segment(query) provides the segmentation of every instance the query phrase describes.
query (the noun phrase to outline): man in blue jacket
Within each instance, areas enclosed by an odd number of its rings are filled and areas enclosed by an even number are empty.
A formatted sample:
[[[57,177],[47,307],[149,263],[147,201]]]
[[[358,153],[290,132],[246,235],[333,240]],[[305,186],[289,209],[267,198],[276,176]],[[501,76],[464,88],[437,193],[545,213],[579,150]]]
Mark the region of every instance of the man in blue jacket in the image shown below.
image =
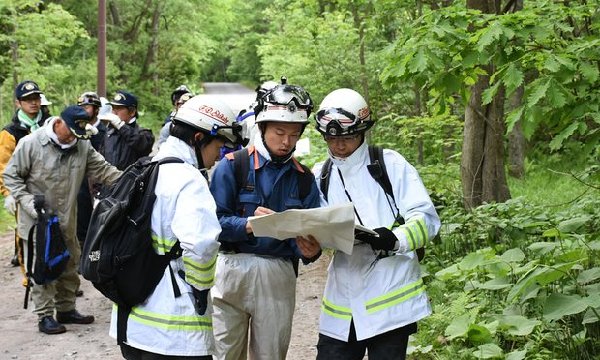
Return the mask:
[[[284,84],[275,87],[261,98],[255,110],[256,118],[262,141],[257,140],[254,146],[231,153],[221,160],[214,172],[210,187],[217,206],[217,214],[222,230],[219,239],[221,245],[217,265],[215,284],[211,291],[214,306],[213,325],[217,349],[217,359],[245,359],[249,350],[252,359],[285,359],[291,336],[291,327],[294,308],[296,279],[295,268],[299,259],[306,263],[316,260],[320,254],[320,247],[313,236],[286,239],[282,241],[269,237],[255,237],[247,217],[268,214],[293,209],[315,208],[319,206],[319,192],[312,174],[293,157],[295,147],[307,123],[313,104],[308,94],[302,87]],[[242,176],[250,182],[241,187],[236,181],[236,157],[247,151],[248,173]],[[307,184],[309,191],[302,191],[300,184]]]
[[[104,143],[104,156],[108,162],[112,164],[122,171],[141,157],[148,156],[151,152],[154,141],[154,137],[151,130],[140,127],[137,121],[138,111],[138,100],[136,96],[126,91],[118,90],[110,103],[112,106],[114,116],[99,117],[108,124],[108,128]]]

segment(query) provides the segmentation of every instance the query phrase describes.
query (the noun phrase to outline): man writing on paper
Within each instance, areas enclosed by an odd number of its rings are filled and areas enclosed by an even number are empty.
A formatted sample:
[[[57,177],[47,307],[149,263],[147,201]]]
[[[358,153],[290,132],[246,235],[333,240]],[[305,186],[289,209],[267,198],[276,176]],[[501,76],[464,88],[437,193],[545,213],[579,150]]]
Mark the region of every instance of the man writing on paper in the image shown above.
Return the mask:
[[[336,252],[328,271],[320,321],[317,360],[337,359],[362,360],[367,349],[369,359],[388,360],[405,359],[409,334],[416,332],[416,322],[430,314],[431,310],[421,276],[416,250],[423,247],[440,229],[440,221],[428,194],[414,167],[395,151],[386,149],[382,152],[378,168],[371,165],[369,147],[365,140],[365,133],[374,123],[367,103],[359,93],[350,89],[337,89],[325,97],[316,115],[317,129],[322,135],[328,147],[329,160],[317,174],[317,178],[329,180],[328,190],[321,181],[322,197],[331,205],[352,202],[357,222],[377,234],[363,232],[355,237],[362,242],[354,246],[352,255]],[[381,178],[386,167],[390,182],[391,195],[378,183],[373,174],[377,168]]]
[[[285,359],[291,336],[291,326],[295,303],[296,267],[299,259],[306,263],[316,260],[320,254],[320,248],[314,236],[298,237],[282,241],[266,237],[254,237],[247,216],[258,216],[293,209],[315,208],[319,206],[319,192],[313,176],[307,168],[300,165],[293,157],[295,146],[307,123],[312,106],[312,102],[307,92],[299,86],[287,85],[284,81],[260,98],[255,111],[256,123],[259,128],[262,141],[257,139],[254,146],[228,154],[218,165],[214,172],[210,187],[217,205],[217,213],[222,229],[219,239],[221,246],[217,263],[215,284],[211,291],[214,309],[213,326],[217,349],[217,359],[245,359],[249,350],[251,359]],[[240,171],[243,166],[235,164],[245,163],[246,172]],[[243,179],[238,183],[236,173]]]

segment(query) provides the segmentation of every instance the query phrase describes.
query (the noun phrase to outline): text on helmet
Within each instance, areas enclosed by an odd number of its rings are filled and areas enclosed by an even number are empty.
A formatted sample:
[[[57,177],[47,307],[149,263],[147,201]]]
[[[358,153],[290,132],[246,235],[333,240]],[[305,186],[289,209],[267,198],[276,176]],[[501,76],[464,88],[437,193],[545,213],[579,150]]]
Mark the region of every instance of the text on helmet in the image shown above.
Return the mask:
[[[220,111],[221,110],[216,109],[211,106],[207,105],[201,105],[198,111],[201,113],[226,125],[228,124],[228,120],[227,116]]]

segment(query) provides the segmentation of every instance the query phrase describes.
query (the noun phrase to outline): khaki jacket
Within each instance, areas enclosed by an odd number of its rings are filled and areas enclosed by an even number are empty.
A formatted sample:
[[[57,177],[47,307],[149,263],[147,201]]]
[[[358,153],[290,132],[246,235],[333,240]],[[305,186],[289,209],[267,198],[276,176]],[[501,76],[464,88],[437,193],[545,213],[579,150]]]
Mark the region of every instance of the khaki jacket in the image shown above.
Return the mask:
[[[96,182],[107,184],[111,184],[121,175],[121,171],[111,165],[97,152],[92,147],[90,141],[84,140],[78,140],[74,146],[66,150],[61,149],[51,141],[46,132],[51,123],[22,138],[18,144],[3,174],[4,182],[10,193],[16,200],[19,206],[18,217],[18,235],[22,238],[27,238],[29,230],[37,218],[33,201],[35,193],[45,195],[47,211],[55,213],[59,218],[65,240],[76,240],[77,195],[82,181],[86,175]]]

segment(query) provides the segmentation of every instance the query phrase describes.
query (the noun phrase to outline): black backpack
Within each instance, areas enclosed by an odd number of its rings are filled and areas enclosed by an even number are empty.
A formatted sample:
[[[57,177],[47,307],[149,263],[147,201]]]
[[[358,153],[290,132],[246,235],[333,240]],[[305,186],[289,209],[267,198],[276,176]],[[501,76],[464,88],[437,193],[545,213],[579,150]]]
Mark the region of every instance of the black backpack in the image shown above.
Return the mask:
[[[398,225],[403,225],[406,220],[402,217],[396,204],[391,184],[386,168],[383,155],[383,148],[373,145],[369,145],[368,148],[370,163],[367,167],[370,174],[377,183],[381,186],[385,193],[391,210],[395,217],[395,220]],[[326,201],[329,185],[332,163],[330,158],[328,158],[323,165],[320,180],[319,186]],[[416,250],[420,262],[426,253],[424,248],[420,248]]]
[[[60,226],[58,216],[45,212],[45,199],[44,195],[34,195],[34,207],[37,213],[37,220],[35,225],[31,227],[28,236],[27,246],[28,248],[26,270],[26,274],[28,281],[26,289],[24,304],[24,308],[27,309],[30,288],[32,287],[32,280],[39,285],[45,285],[57,279],[65,269],[70,258],[70,254],[66,246]]]
[[[132,307],[145,301],[155,289],[170,261],[181,256],[181,249],[178,241],[166,255],[158,255],[153,248],[151,236],[151,216],[156,196],[154,192],[158,176],[159,165],[167,163],[182,163],[182,159],[166,158],[154,162],[148,157],[143,157],[128,167],[110,190],[110,194],[99,202],[93,210],[86,239],[84,244],[80,266],[80,272],[84,278],[88,280],[105,296],[118,305],[118,342],[126,341],[126,322]]]

